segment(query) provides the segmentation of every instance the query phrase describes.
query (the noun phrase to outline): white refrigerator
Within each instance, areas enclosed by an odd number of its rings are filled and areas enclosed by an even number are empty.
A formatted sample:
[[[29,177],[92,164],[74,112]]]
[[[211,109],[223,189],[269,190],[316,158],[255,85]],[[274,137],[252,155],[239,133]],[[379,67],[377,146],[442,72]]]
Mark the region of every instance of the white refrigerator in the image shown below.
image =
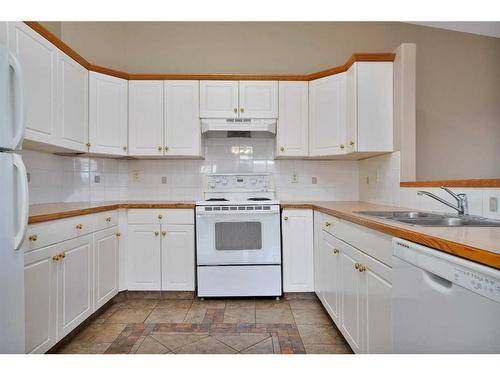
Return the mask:
[[[28,195],[28,184],[25,166],[19,153],[22,143],[25,129],[24,122],[24,112],[22,72],[18,60],[6,47],[0,44],[0,354],[7,353],[25,353],[24,272],[23,254],[21,248],[26,233],[27,225],[29,204]]]

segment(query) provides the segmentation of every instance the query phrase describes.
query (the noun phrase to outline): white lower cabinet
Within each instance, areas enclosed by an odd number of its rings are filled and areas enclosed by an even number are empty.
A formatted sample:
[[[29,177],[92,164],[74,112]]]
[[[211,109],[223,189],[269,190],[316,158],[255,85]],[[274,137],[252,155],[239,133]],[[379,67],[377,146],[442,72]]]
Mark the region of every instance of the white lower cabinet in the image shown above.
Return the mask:
[[[162,264],[161,283],[161,289],[167,291],[191,291],[195,289],[195,244],[194,229],[193,225],[162,225],[162,245],[161,260]]]
[[[349,238],[362,239],[368,235],[355,225],[315,212],[315,247],[314,251],[315,269],[315,290],[322,303],[355,353],[392,353],[391,308],[392,289],[391,276],[392,268],[374,258],[372,249],[364,248],[359,249],[348,244],[343,239],[335,236],[349,233]],[[325,222],[330,223],[328,227],[323,226]],[[386,252],[391,252],[391,248],[387,248]],[[369,247],[369,242],[362,245]],[[380,237],[379,233],[373,233]]]
[[[101,307],[118,293],[119,269],[119,245],[117,228],[110,228],[94,233],[93,241],[94,245],[94,309],[96,310]]]
[[[310,292],[314,291],[314,273],[313,250],[313,214],[312,210],[296,209],[284,209],[282,213],[283,265],[283,292]]]

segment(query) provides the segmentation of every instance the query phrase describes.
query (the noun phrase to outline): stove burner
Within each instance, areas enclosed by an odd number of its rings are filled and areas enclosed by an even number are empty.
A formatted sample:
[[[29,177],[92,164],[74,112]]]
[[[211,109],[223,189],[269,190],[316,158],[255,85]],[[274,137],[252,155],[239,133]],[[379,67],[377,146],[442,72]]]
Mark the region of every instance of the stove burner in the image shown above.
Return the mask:
[[[228,201],[227,199],[223,198],[210,198],[205,201]]]
[[[268,198],[255,197],[253,198],[249,198],[248,201],[269,201],[272,199]]]

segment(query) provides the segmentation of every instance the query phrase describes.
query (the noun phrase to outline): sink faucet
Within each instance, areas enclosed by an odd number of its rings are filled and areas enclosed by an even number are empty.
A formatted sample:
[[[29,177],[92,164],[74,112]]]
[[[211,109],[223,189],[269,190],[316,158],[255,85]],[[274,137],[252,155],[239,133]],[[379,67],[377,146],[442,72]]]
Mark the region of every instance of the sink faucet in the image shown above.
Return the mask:
[[[456,194],[449,189],[445,187],[440,187],[448,193],[454,198],[458,201],[456,206],[441,198],[432,193],[425,191],[417,191],[417,195],[421,196],[422,195],[426,195],[452,208],[457,211],[459,215],[468,215],[468,206],[467,195],[464,193]]]

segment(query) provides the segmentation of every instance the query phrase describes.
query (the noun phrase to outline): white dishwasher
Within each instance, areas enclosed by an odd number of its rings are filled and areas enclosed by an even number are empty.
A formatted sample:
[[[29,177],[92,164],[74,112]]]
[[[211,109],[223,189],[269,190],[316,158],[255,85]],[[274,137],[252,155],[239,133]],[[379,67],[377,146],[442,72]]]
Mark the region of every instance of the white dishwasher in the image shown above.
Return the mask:
[[[476,263],[398,238],[393,238],[393,292],[392,309],[393,331],[393,352],[398,353],[500,353],[500,270],[480,265]]]

